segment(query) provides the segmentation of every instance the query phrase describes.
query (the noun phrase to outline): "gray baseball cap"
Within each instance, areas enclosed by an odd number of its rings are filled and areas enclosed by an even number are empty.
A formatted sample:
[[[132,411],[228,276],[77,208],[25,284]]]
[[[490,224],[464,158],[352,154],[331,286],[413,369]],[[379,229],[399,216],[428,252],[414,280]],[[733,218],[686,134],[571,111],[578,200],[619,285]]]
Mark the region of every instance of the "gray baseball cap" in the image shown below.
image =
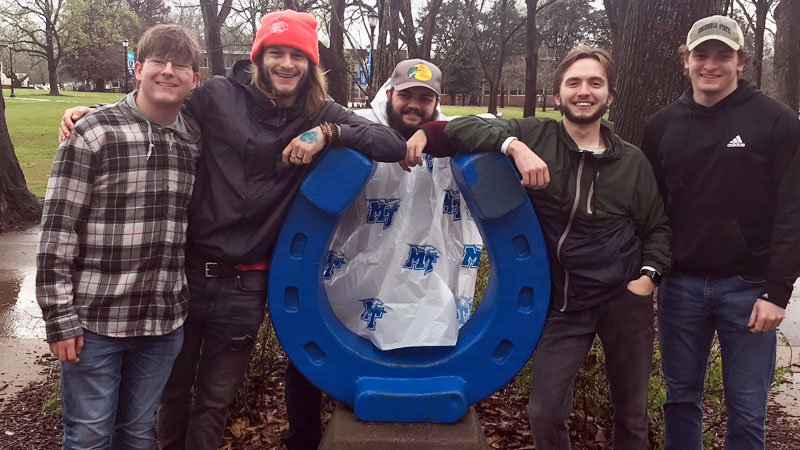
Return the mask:
[[[690,52],[700,44],[709,40],[718,40],[724,43],[737,52],[744,44],[744,37],[741,29],[738,23],[733,19],[725,16],[717,15],[713,15],[696,21],[692,26],[687,36],[686,44]]]
[[[441,90],[441,70],[435,65],[427,61],[420,59],[408,59],[397,64],[392,75],[391,82],[391,86],[396,90],[403,90],[411,87],[420,86],[429,88],[439,95]]]

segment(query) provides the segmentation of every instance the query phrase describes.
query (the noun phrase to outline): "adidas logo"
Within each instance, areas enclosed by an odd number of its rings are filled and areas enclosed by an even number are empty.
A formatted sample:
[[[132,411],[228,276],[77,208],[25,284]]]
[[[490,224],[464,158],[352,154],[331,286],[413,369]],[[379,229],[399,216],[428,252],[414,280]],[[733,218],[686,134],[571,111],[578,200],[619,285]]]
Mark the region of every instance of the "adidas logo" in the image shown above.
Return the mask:
[[[737,136],[730,141],[727,145],[728,148],[742,148],[746,147],[746,145],[743,141],[739,134]]]

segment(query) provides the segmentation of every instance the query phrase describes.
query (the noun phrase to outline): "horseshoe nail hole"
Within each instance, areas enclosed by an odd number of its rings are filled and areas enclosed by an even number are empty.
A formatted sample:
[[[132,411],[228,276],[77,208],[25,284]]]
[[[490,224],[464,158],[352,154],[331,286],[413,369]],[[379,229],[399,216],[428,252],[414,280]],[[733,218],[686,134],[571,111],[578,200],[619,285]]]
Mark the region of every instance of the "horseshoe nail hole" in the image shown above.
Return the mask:
[[[284,294],[284,307],[287,312],[297,312],[299,304],[299,297],[298,288],[295,286],[286,286]]]
[[[499,365],[503,365],[507,360],[513,348],[513,344],[508,340],[504,339],[497,345],[492,353],[492,358],[495,363]]]
[[[316,365],[320,365],[326,357],[325,352],[314,342],[310,342],[305,344],[303,348],[306,353],[311,361]]]
[[[529,243],[527,239],[524,235],[518,235],[512,239],[512,244],[515,251],[519,260],[530,256],[530,247]]]
[[[299,258],[303,256],[308,239],[306,235],[301,233],[296,233],[293,238],[291,244],[290,248],[290,252],[291,256],[295,258]]]
[[[534,292],[532,288],[525,285],[520,291],[518,303],[518,308],[521,312],[526,313],[530,313],[533,306]]]

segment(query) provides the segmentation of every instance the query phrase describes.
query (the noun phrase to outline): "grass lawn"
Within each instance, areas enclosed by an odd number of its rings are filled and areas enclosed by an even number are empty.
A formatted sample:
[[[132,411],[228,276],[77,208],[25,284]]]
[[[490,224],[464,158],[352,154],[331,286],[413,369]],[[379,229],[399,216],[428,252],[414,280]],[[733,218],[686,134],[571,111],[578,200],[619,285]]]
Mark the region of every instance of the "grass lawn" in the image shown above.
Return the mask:
[[[48,177],[57,146],[58,127],[64,110],[75,105],[91,105],[99,103],[111,103],[121,98],[121,94],[76,92],[66,91],[60,97],[51,97],[45,94],[49,91],[24,89],[15,89],[16,98],[9,98],[10,91],[3,90],[6,106],[5,113],[9,131],[18,158],[25,175],[29,189],[37,196],[44,197]],[[442,106],[443,112],[448,115],[472,115],[486,112],[486,107],[468,106]],[[499,109],[505,118],[522,117],[522,108],[508,108]],[[560,114],[556,111],[549,110],[544,113],[537,111],[536,115],[560,119]]]
[[[26,89],[15,89],[16,98],[9,98],[10,91],[4,89],[3,93],[6,106],[5,115],[10,135],[19,161],[25,175],[28,187],[36,196],[44,197],[48,177],[57,146],[58,127],[64,110],[72,106],[114,102],[121,98],[122,94],[87,93],[67,91],[57,98],[46,95],[50,91]]]
[[[444,114],[450,116],[457,116],[481,114],[487,112],[487,107],[469,106],[442,106],[441,109]],[[522,108],[516,107],[509,107],[505,108],[498,108],[498,113],[501,113],[503,118],[522,118]],[[538,108],[535,115],[539,117],[548,117],[559,121],[562,117],[558,111],[549,109],[545,112],[543,112]]]

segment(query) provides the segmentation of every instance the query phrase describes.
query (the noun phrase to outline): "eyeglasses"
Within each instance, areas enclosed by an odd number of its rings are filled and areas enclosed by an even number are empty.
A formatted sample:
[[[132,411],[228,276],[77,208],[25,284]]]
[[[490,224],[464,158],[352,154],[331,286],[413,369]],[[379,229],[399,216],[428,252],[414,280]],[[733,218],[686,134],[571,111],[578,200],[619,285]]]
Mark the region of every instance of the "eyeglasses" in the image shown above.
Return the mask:
[[[151,58],[145,58],[153,67],[160,69],[164,68],[166,66],[167,62],[171,62],[174,70],[182,72],[190,72],[194,70],[191,64],[181,63],[177,63],[173,60],[169,59]]]

